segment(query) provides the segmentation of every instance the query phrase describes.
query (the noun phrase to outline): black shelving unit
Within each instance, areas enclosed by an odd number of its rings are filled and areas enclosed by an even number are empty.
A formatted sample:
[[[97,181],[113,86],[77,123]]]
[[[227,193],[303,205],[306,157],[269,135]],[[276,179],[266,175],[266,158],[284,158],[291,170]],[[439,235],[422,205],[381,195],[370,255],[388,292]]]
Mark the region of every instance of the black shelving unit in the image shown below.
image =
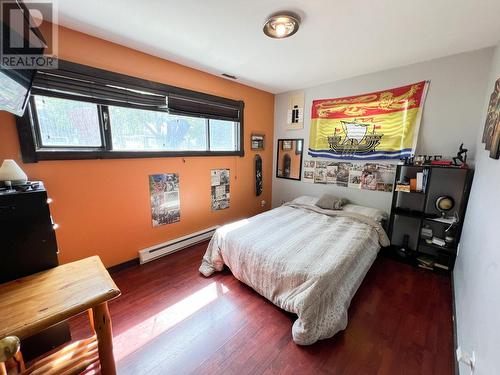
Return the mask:
[[[388,229],[391,245],[384,253],[403,262],[416,266],[421,262],[417,260],[423,256],[432,261],[433,265],[429,268],[436,272],[448,274],[453,270],[460,238],[473,176],[473,170],[467,168],[424,165],[420,166],[408,165],[398,165],[396,172],[396,182],[416,177],[417,172],[427,172],[427,182],[424,191],[394,192]],[[454,207],[445,215],[450,216],[459,216],[454,228],[454,241],[444,246],[426,242],[421,235],[422,228],[426,226],[430,227],[437,238],[444,238],[445,231],[449,224],[434,220],[441,217],[441,213],[435,208],[435,201],[438,197],[443,195],[452,197],[455,203]],[[403,245],[403,239],[406,234],[409,238],[407,253],[404,258],[398,251]]]

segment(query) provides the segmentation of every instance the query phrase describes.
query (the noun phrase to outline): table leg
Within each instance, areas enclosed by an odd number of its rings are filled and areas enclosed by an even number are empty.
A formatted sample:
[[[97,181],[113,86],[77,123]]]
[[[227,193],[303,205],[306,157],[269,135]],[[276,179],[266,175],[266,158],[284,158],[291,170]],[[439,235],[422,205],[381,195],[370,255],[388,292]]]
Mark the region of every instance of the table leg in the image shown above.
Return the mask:
[[[93,314],[93,320],[98,343],[98,349],[101,368],[101,373],[104,375],[116,375],[116,369],[113,353],[112,328],[111,320],[107,303],[107,301],[92,308]]]

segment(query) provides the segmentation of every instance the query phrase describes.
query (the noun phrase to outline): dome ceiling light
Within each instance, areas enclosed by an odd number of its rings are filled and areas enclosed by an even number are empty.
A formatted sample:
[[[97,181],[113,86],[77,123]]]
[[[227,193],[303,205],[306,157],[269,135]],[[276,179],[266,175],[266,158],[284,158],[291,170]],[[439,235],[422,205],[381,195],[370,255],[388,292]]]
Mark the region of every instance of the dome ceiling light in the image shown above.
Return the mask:
[[[298,15],[288,12],[279,12],[269,17],[265,24],[263,28],[263,32],[269,37],[279,39],[283,39],[291,36],[297,32],[299,28],[300,22],[300,18]]]

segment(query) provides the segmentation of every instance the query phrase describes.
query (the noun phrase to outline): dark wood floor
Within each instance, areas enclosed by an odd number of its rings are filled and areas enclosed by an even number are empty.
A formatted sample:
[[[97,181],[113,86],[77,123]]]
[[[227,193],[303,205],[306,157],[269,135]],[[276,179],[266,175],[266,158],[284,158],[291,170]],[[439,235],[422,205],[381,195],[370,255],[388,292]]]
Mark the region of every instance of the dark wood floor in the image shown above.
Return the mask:
[[[113,276],[123,295],[110,304],[114,333],[116,359],[119,374],[295,374],[453,374],[452,350],[453,341],[450,279],[404,265],[383,257],[378,258],[364,280],[349,309],[349,323],[347,329],[334,337],[306,347],[297,346],[291,339],[291,326],[295,317],[279,309],[237,280],[228,271],[205,279],[198,272],[200,261],[207,243],[195,246],[142,266],[136,266],[114,273]],[[77,339],[87,335],[85,315],[71,320],[72,335]]]

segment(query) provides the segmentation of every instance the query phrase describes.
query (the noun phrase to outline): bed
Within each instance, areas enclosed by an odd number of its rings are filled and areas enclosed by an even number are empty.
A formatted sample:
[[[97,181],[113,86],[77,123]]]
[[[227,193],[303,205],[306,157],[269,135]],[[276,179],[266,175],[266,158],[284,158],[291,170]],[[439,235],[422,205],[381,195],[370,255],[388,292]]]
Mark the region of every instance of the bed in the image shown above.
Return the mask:
[[[235,277],[281,308],[298,316],[292,327],[293,340],[300,345],[310,345],[321,339],[328,338],[347,327],[347,310],[353,296],[376,257],[380,247],[389,245],[388,238],[379,222],[383,218],[373,214],[376,210],[348,204],[343,210],[324,210],[315,205],[316,197],[301,197],[280,207],[252,217],[219,227],[211,240],[202,261],[200,272],[207,277],[227,265]]]

